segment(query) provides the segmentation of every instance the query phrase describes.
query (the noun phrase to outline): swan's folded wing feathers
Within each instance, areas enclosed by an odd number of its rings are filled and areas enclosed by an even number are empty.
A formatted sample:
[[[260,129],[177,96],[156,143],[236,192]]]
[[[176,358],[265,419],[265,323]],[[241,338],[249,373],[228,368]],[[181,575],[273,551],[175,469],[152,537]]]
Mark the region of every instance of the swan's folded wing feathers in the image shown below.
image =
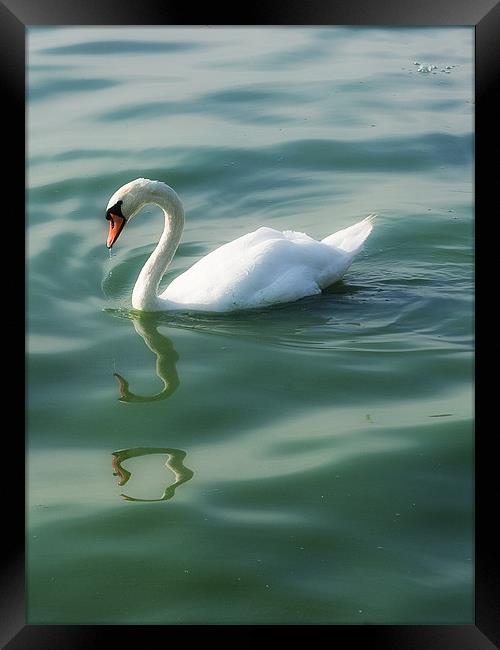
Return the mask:
[[[242,308],[256,306],[262,301],[266,303],[297,299],[308,293],[315,293],[319,290],[313,279],[320,267],[324,267],[326,257],[329,253],[326,247],[305,235],[300,245],[282,233],[270,228],[260,228],[256,231],[245,235],[214,250],[172,281],[161,297],[181,304],[198,305],[217,304],[220,309]],[[322,250],[317,251],[311,250],[311,245]]]
[[[304,297],[316,294],[321,293],[321,289],[311,275],[308,269],[303,267],[295,267],[289,269],[273,280],[266,287],[255,293],[253,298],[254,306],[276,304],[286,302],[292,302]]]
[[[161,297],[187,309],[206,309],[213,306],[216,311],[228,311],[294,301],[306,296],[320,293],[322,289],[340,279],[352,260],[356,251],[348,248],[332,246],[324,240],[320,242],[301,232],[291,231],[280,232],[271,228],[262,227],[214,250],[172,281]],[[361,222],[352,227],[345,229],[342,238],[349,245],[365,239],[371,229],[369,222]]]

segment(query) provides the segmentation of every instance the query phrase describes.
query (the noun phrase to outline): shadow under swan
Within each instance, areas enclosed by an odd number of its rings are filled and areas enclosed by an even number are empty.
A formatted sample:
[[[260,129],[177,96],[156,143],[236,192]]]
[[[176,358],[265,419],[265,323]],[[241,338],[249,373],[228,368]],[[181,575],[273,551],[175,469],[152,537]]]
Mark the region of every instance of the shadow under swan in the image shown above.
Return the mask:
[[[168,398],[173,394],[180,384],[176,366],[179,356],[175,349],[172,340],[157,331],[157,322],[149,317],[142,315],[134,315],[132,321],[135,329],[147,346],[156,356],[156,374],[163,383],[164,387],[160,392],[151,396],[138,395],[130,390],[128,381],[120,374],[114,373],[119,385],[119,401],[127,403],[140,403],[160,401]]]
[[[177,488],[188,481],[194,476],[194,472],[183,464],[186,452],[178,449],[163,447],[137,447],[135,448],[123,449],[112,452],[112,461],[113,475],[119,477],[118,486],[122,486],[126,484],[133,473],[122,467],[122,463],[127,460],[136,457],[154,454],[167,454],[167,459],[165,465],[174,475],[175,481],[167,485],[161,497],[153,499],[147,499],[132,497],[121,492],[120,496],[127,501],[144,502],[152,502],[167,501],[173,497]]]

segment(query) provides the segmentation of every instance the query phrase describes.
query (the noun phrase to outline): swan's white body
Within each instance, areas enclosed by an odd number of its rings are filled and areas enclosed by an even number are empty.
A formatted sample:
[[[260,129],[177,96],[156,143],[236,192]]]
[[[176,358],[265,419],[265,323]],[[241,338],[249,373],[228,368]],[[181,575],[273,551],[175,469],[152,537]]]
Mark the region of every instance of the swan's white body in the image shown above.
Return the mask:
[[[174,255],[181,237],[184,221],[184,212],[179,198],[171,188],[163,183],[144,179],[137,179],[119,189],[110,199],[108,211],[120,200],[124,218],[131,218],[148,203],[158,204],[165,212],[165,228],[156,248],[140,272],[132,294],[132,304],[135,309],[147,311],[168,311],[172,310],[193,311],[226,312],[268,306],[274,304],[293,301],[315,294],[341,279],[371,231],[373,215],[351,226],[318,241],[301,232],[287,231],[281,232],[265,226],[219,247],[201,259],[185,272],[174,279],[159,296],[159,283]]]

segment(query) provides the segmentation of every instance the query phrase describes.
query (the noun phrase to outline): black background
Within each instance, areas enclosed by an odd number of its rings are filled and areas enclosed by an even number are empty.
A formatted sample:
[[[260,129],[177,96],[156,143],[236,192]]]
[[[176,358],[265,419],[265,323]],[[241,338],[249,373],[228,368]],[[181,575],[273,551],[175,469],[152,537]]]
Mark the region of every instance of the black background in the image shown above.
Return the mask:
[[[283,637],[290,627],[296,641],[314,643],[320,639],[342,648],[358,645],[375,649],[416,650],[489,650],[500,645],[500,589],[499,570],[500,542],[493,530],[498,520],[498,459],[494,452],[498,426],[496,398],[499,341],[497,312],[498,280],[495,276],[500,196],[500,110],[494,84],[500,80],[500,5],[494,0],[295,0],[240,3],[238,7],[210,2],[199,5],[161,0],[4,0],[0,7],[0,69],[2,88],[3,173],[0,182],[0,227],[16,261],[4,268],[2,324],[6,327],[2,349],[2,364],[11,374],[14,367],[24,371],[24,340],[16,346],[8,325],[27,309],[20,281],[25,277],[19,242],[24,239],[25,177],[25,29],[33,25],[285,25],[475,26],[476,45],[475,192],[476,367],[475,378],[475,442],[476,478],[475,583],[476,594],[475,625],[416,625],[205,626],[80,626],[26,625],[24,552],[25,546],[25,430],[12,417],[17,397],[20,419],[23,424],[27,396],[22,377],[14,392],[2,392],[4,407],[1,464],[2,476],[10,469],[14,477],[5,480],[1,493],[3,542],[0,600],[0,644],[9,650],[76,650],[107,646],[143,648],[168,646],[178,633],[181,645],[197,643],[192,634],[202,633],[202,643],[209,645],[227,640],[235,644],[255,639],[287,643]],[[6,359],[8,351],[15,355],[10,363]]]

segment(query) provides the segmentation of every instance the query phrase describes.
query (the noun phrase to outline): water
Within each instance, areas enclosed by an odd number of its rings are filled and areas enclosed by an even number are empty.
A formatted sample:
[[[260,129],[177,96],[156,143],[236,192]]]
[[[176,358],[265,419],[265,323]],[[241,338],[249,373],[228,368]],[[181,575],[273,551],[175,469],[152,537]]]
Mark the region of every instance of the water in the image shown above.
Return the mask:
[[[473,242],[473,29],[249,28],[29,28],[29,212],[28,615],[29,623],[469,623],[473,620],[472,246]],[[105,248],[107,199],[120,185],[140,175],[172,184],[184,202],[187,216],[183,240],[166,282],[215,247],[262,225],[304,231],[319,239],[375,211],[379,214],[371,237],[343,280],[322,295],[265,310],[229,315],[136,315],[129,310],[132,284],[162,230],[161,213],[151,208],[123,233],[111,256]]]

